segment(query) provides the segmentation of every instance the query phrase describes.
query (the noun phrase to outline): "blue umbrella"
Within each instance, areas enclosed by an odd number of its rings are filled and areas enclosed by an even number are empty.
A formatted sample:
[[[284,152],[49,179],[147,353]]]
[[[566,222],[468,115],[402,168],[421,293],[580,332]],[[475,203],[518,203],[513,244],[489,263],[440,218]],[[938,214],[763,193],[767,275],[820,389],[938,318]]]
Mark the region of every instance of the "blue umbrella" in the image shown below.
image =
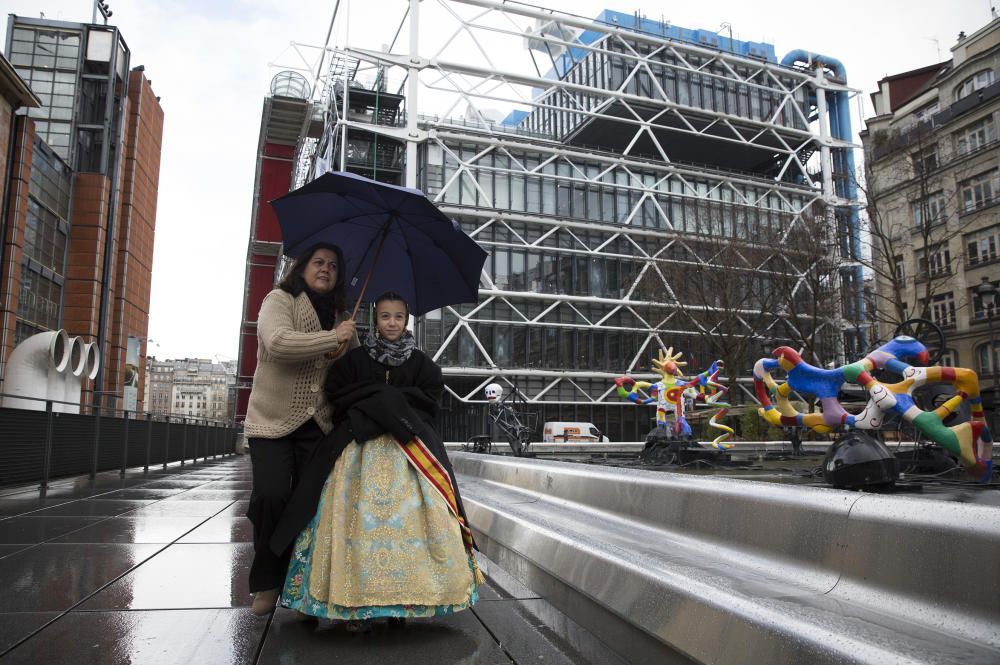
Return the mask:
[[[413,315],[419,315],[447,305],[477,301],[480,275],[487,253],[418,190],[378,182],[347,172],[330,172],[271,202],[281,227],[285,254],[295,257],[316,243],[325,242],[341,246],[347,264],[340,277],[347,280],[348,294],[360,302],[366,291],[376,295],[392,290],[404,296]]]

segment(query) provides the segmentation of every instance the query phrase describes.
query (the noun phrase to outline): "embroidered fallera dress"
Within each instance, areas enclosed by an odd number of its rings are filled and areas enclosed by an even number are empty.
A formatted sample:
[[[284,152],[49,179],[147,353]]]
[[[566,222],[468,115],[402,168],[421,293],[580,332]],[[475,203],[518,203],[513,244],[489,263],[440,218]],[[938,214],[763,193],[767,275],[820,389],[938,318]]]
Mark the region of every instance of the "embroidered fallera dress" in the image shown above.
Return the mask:
[[[281,599],[284,606],[321,618],[350,620],[386,617],[430,617],[464,610],[478,600],[474,569],[459,522],[445,497],[390,434],[384,432],[360,444],[351,440],[340,455],[324,485],[316,514],[296,540]],[[365,349],[358,348],[353,360],[365,364]],[[409,360],[391,373],[408,369]],[[419,362],[431,362],[424,355]]]

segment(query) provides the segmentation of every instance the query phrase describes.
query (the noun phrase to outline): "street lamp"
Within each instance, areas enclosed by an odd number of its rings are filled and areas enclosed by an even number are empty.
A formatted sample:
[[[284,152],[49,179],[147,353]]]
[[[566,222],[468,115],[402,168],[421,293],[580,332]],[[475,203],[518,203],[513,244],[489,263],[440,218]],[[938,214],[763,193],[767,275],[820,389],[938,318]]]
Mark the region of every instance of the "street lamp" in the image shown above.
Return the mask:
[[[974,290],[979,299],[988,323],[989,334],[988,341],[988,352],[991,380],[991,391],[993,398],[990,405],[991,409],[990,427],[995,431],[997,399],[997,357],[992,319],[997,306],[997,300],[1000,290],[984,275],[980,283]]]

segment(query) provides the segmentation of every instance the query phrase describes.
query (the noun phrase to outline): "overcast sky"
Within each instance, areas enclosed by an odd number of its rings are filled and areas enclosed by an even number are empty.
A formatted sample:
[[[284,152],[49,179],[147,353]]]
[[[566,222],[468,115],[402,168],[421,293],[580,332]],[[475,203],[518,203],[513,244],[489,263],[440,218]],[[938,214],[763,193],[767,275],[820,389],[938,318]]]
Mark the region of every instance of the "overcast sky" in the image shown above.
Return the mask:
[[[152,287],[148,353],[161,358],[199,357],[229,359],[237,355],[254,174],[262,101],[278,65],[297,57],[289,43],[321,44],[325,38],[335,1],[215,0],[110,0],[113,18],[131,49],[133,66],[143,65],[165,112]],[[868,96],[880,78],[948,59],[959,31],[973,32],[991,20],[988,0],[842,0],[838,3],[716,1],[709,3],[669,3],[661,1],[547,0],[545,6],[593,18],[606,8],[630,14],[637,11],[682,27],[718,30],[725,21],[731,24],[734,38],[773,43],[779,59],[791,50],[802,49],[837,58],[845,65],[849,85],[863,90],[864,116],[872,115]],[[349,30],[352,45],[376,46],[391,41],[408,0],[343,0],[333,43],[342,44]],[[1,0],[5,14],[89,22],[93,5],[85,0]],[[423,0],[424,14],[432,19],[439,10],[435,0]],[[421,54],[434,43],[435,32],[421,32]],[[405,27],[395,50],[406,51]]]

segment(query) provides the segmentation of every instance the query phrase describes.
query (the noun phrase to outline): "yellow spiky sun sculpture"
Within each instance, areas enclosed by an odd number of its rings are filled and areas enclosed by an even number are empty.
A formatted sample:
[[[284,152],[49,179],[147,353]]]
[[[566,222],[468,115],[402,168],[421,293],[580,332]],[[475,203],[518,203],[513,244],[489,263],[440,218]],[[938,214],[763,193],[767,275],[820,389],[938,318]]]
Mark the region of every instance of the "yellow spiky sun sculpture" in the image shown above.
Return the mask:
[[[681,360],[682,352],[673,353],[673,347],[669,347],[665,353],[661,348],[658,352],[658,357],[653,360],[652,370],[665,377],[672,376],[682,378],[683,376],[679,368],[688,364]]]

